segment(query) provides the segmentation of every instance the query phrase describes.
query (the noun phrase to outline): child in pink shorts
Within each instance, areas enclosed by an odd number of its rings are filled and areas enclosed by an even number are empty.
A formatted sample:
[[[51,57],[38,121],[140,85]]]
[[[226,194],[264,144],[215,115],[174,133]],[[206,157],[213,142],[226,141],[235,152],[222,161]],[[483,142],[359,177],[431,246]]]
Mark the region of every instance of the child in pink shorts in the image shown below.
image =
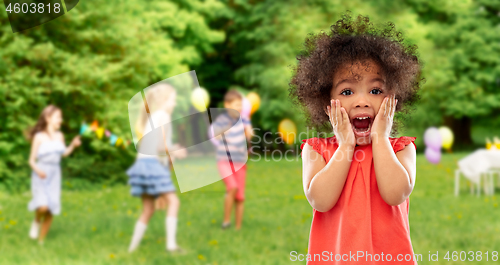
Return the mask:
[[[225,144],[218,145],[217,150],[218,169],[226,186],[226,195],[224,203],[224,218],[222,226],[223,229],[230,227],[231,211],[234,203],[235,205],[235,213],[236,231],[241,228],[243,213],[246,170],[247,152],[247,145],[246,140],[252,138],[252,127],[249,118],[241,117],[243,126],[235,126],[235,128],[230,128],[239,120],[242,107],[242,96],[237,90],[229,90],[224,97],[224,108],[236,110],[238,112],[232,111],[228,111],[218,116],[212,124],[214,132],[224,132],[224,138]],[[230,157],[229,162],[227,157]]]

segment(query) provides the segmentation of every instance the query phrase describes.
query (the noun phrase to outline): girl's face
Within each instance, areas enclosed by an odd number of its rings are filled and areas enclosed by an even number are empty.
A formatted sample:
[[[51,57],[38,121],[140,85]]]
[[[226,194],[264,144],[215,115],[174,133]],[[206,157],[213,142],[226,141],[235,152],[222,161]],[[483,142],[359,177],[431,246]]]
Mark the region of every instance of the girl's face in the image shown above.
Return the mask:
[[[386,87],[386,81],[379,66],[373,60],[365,61],[364,65],[359,62],[354,63],[352,68],[346,67],[335,73],[333,79],[333,87],[330,94],[331,99],[339,99],[341,107],[344,107],[349,117],[354,134],[358,145],[365,145],[370,143],[371,126],[386,95],[388,95]]]
[[[46,118],[47,124],[49,126],[53,129],[55,130],[59,130],[62,122],[63,121],[62,114],[60,110],[56,110],[50,115]]]

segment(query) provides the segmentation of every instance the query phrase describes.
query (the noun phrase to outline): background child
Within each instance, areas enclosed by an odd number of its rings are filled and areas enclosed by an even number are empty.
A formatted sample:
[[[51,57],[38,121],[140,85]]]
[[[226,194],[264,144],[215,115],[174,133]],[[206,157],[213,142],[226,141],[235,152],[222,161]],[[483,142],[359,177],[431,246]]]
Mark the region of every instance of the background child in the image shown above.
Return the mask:
[[[242,96],[237,90],[229,90],[224,97],[224,108],[236,110],[237,112],[233,111],[229,111],[218,116],[212,124],[215,136],[225,131],[224,136],[225,143],[217,145],[217,158],[218,162],[217,166],[225,184],[227,191],[224,203],[224,219],[221,227],[226,230],[230,225],[231,213],[234,202],[235,204],[235,220],[236,224],[235,228],[239,230],[242,224],[244,205],[244,198],[246,171],[247,149],[245,138],[249,140],[253,134],[250,121],[242,116],[243,128],[239,127],[230,129],[238,120],[240,116],[239,114],[242,110]],[[222,141],[221,136],[216,137]],[[231,159],[228,163],[227,156]],[[228,149],[226,151],[226,144]]]
[[[31,150],[29,160],[29,164],[32,169],[31,180],[31,189],[33,197],[28,206],[29,211],[36,211],[35,215],[35,219],[32,223],[29,235],[32,239],[38,239],[42,244],[50,228],[53,219],[53,215],[59,215],[61,211],[61,171],[60,164],[61,156],[68,156],[77,147],[81,144],[79,136],[75,136],[68,148],[65,145],[63,132],[59,131],[62,121],[62,112],[57,106],[51,105],[44,108],[35,126],[30,133],[30,140],[32,140]],[[41,231],[39,232],[41,222]]]
[[[330,258],[328,264],[380,264],[386,262],[390,264],[415,264],[409,230],[409,197],[415,184],[416,166],[416,146],[412,144],[416,137],[390,138],[394,114],[406,103],[410,103],[419,87],[420,64],[413,47],[407,47],[398,39],[391,38],[400,36],[393,28],[384,31],[376,29],[367,18],[359,16],[354,22],[347,16],[332,26],[329,34],[321,33],[306,40],[307,52],[298,58],[299,62],[292,80],[290,91],[296,102],[308,110],[308,122],[319,129],[326,124],[331,125],[335,136],[327,138],[313,138],[304,140],[302,156],[303,160],[303,188],[314,214],[310,233],[307,264],[316,264],[324,261],[322,254],[327,251]],[[356,261],[349,258],[349,252],[358,254],[359,250],[364,256]],[[381,260],[380,254],[386,255]]]
[[[138,247],[147,227],[148,222],[155,212],[155,198],[163,196],[167,202],[168,206],[167,215],[165,223],[166,227],[166,249],[171,252],[182,252],[182,250],[177,244],[176,240],[177,218],[180,202],[176,194],[176,189],[172,181],[169,167],[161,164],[159,155],[172,147],[172,126],[168,124],[171,120],[171,115],[176,105],[176,92],[174,88],[166,84],[158,84],[148,90],[146,96],[149,110],[155,110],[151,114],[151,119],[157,128],[149,133],[148,139],[142,138],[138,148],[138,153],[136,162],[126,171],[130,178],[131,192],[133,196],[141,197],[143,207],[141,215],[135,225],[134,231],[129,248],[129,252],[133,251]],[[138,121],[138,127],[141,135],[145,132],[149,126],[147,113],[144,111]],[[184,149],[177,148],[176,156],[182,159],[185,155]],[[170,158],[174,159],[171,153]]]

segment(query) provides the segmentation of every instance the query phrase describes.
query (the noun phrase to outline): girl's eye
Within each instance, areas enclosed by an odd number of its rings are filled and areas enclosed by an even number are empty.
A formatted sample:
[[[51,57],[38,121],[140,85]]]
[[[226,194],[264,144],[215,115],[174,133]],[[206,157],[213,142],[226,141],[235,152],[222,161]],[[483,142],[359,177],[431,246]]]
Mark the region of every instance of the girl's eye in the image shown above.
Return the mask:
[[[370,93],[375,94],[377,95],[382,93],[382,90],[378,88],[375,88],[371,90]]]
[[[352,91],[348,89],[343,90],[340,94],[343,95],[347,96],[352,94]]]

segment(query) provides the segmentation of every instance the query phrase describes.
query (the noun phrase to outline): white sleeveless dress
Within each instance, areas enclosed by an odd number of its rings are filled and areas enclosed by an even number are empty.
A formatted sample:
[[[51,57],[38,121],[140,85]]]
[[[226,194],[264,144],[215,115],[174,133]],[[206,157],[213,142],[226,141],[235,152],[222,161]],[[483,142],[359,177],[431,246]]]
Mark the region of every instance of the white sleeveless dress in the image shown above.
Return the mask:
[[[47,174],[45,179],[41,179],[36,172],[32,171],[31,176],[31,189],[33,197],[29,203],[28,208],[31,212],[42,206],[47,206],[53,215],[59,215],[61,211],[61,204],[60,200],[61,192],[61,175],[60,160],[66,148],[63,142],[56,140],[50,140],[41,143],[38,150],[36,163],[38,168]]]

